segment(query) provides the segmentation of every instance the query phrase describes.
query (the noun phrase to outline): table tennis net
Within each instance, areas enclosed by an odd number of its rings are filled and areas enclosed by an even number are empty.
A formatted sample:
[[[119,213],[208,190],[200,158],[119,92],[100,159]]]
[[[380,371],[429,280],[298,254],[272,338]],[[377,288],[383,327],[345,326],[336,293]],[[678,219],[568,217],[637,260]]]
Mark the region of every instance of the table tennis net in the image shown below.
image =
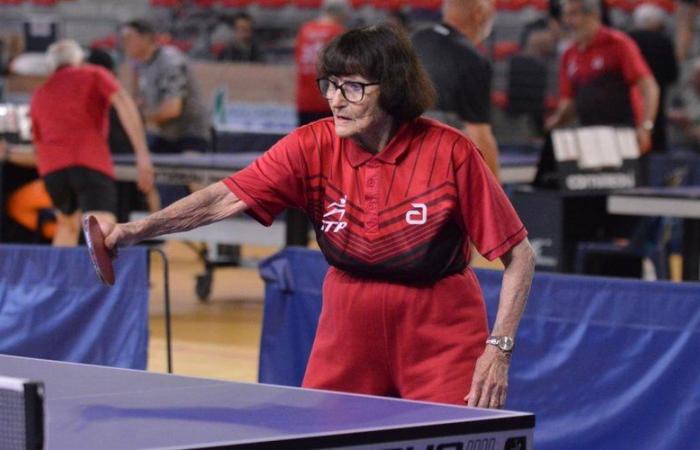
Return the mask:
[[[16,378],[0,377],[0,449],[7,450],[35,450],[43,448],[44,440],[44,413],[43,409],[44,388],[43,383]]]

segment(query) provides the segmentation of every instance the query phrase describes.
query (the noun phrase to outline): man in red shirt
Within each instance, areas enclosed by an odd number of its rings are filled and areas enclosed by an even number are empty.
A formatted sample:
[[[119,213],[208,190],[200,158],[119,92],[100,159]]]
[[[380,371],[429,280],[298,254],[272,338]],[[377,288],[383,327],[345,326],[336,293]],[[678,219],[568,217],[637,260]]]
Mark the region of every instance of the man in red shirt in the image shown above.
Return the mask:
[[[296,83],[297,90],[296,101],[299,125],[303,125],[330,115],[330,110],[327,101],[319,94],[316,83],[316,67],[319,53],[324,46],[336,36],[342,33],[345,29],[344,23],[349,16],[350,8],[346,0],[323,0],[321,16],[302,25],[297,35],[295,46],[295,61],[297,70]]]
[[[298,124],[303,125],[331,115],[327,100],[319,94],[316,83],[316,67],[319,53],[323,47],[335,37],[345,30],[344,23],[350,14],[350,6],[346,0],[323,0],[321,15],[316,19],[302,25],[297,35],[295,46],[295,59],[297,71],[296,78],[296,100]],[[309,225],[306,217],[294,210],[290,210],[287,214],[286,243],[290,245],[307,246]]]
[[[503,407],[506,398],[508,369],[516,331],[525,305],[534,268],[534,254],[522,224],[477,147],[462,132],[421,116],[436,95],[406,36],[381,26],[349,31],[330,44],[322,53],[318,85],[334,116],[296,129],[245,169],[137,222],[104,227],[108,249],[157,235],[189,229],[246,211],[266,226],[287,207],[303,209],[312,220],[320,247],[331,266],[324,283],[322,311],[303,386],[484,407]],[[500,258],[505,267],[497,317],[490,337],[483,298],[474,272],[469,267],[471,242],[488,259]]]
[[[114,170],[107,141],[109,107],[114,105],[135,150],[139,175],[138,184],[141,191],[148,192],[153,185],[153,171],[143,129],[134,103],[115,78],[105,68],[89,65],[82,65],[83,53],[79,45],[73,40],[62,40],[50,46],[47,53],[48,59],[55,70],[48,80],[37,89],[32,98],[30,109],[34,142],[36,149],[38,170],[44,181],[48,192],[57,211],[57,227],[53,242],[56,246],[75,246],[79,236],[81,213],[89,213],[98,216],[101,221],[115,223],[116,191],[114,183]]]
[[[602,25],[599,0],[565,0],[563,7],[564,24],[573,34],[573,43],[564,53],[560,67],[560,102],[556,111],[547,121],[546,128],[551,129],[565,124],[577,116],[580,124],[584,126],[595,125],[629,126],[636,127],[640,150],[645,153],[651,149],[651,137],[659,101],[659,87],[633,39],[622,33]],[[637,96],[641,94],[641,105]]]

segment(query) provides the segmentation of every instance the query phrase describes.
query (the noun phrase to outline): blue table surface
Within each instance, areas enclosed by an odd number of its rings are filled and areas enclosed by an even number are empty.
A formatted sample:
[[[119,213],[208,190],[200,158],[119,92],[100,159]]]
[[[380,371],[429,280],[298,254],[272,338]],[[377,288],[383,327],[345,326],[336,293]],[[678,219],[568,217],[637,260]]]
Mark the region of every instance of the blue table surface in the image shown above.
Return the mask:
[[[198,444],[264,442],[290,438],[420,426],[430,424],[471,422],[473,426],[488,421],[519,419],[534,422],[534,416],[524,413],[489,410],[277,386],[229,382],[85,365],[0,355],[0,375],[37,380],[45,382],[47,449],[89,448],[112,449],[175,446],[194,446]]]

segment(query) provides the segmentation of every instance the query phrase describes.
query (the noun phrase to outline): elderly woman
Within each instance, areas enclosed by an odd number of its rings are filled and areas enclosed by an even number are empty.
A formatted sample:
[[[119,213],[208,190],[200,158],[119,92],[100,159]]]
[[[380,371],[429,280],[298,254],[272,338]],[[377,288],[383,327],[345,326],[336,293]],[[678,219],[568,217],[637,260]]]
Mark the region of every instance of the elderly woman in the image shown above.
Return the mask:
[[[267,226],[288,206],[305,210],[314,225],[318,243],[331,267],[324,282],[322,311],[303,386],[335,390],[486,407],[501,407],[505,403],[509,362],[516,331],[529,291],[534,262],[524,227],[474,144],[459,131],[420,116],[434,98],[433,90],[406,37],[384,26],[349,31],[332,41],[321,55],[318,71],[320,93],[328,100],[333,116],[302,127],[289,134],[247,168],[184,199],[142,221],[116,225],[105,239],[110,248],[163,234],[186,230],[246,212]],[[497,318],[490,337],[483,300],[476,277],[469,267],[471,242],[484,257],[503,260],[505,268]]]

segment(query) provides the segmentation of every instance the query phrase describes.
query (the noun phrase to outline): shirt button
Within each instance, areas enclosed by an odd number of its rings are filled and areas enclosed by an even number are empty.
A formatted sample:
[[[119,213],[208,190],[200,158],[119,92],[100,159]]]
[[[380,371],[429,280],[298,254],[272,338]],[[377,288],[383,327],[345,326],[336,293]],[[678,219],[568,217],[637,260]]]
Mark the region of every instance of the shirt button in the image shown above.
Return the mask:
[[[375,180],[374,178],[370,178],[367,183],[368,187],[374,187],[375,185]]]

